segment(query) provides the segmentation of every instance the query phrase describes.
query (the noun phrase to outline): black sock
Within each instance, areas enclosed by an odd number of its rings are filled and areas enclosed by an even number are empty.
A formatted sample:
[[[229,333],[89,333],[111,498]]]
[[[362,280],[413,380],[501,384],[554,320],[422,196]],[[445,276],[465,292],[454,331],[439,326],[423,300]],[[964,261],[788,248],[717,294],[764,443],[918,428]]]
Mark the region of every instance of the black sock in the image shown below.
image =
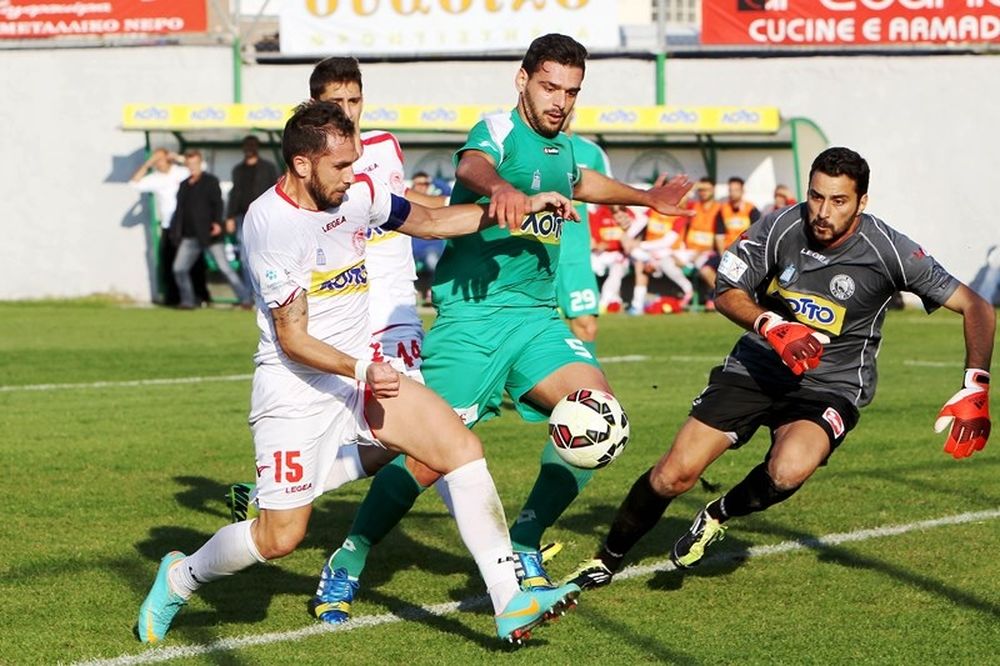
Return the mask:
[[[604,543],[597,556],[613,572],[618,571],[626,554],[660,519],[672,499],[662,497],[653,490],[650,483],[651,468],[636,480],[627,496],[619,508]]]
[[[743,516],[758,512],[787,499],[793,495],[801,486],[786,490],[778,489],[767,472],[767,462],[756,467],[739,483],[735,486],[720,499],[712,503],[709,507],[709,514],[721,521],[731,517]],[[713,513],[714,506],[717,513]]]

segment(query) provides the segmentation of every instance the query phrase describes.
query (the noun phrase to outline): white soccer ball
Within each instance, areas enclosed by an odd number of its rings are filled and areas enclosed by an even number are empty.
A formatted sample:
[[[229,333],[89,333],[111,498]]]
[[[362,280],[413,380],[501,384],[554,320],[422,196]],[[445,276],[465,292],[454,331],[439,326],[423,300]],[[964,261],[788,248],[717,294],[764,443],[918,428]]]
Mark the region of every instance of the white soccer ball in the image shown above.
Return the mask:
[[[630,430],[627,417],[620,404],[613,395],[599,389],[580,389],[568,395],[558,402],[549,418],[550,439],[559,455],[571,465],[586,469],[597,469],[610,464],[622,451],[628,442]]]

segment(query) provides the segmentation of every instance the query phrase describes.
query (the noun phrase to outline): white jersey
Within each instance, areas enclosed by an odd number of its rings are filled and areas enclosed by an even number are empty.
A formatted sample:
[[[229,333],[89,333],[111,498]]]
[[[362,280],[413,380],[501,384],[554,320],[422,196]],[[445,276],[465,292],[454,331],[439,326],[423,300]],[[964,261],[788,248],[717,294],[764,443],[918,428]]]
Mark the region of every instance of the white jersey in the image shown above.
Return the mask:
[[[140,192],[153,194],[162,229],[169,228],[176,207],[179,185],[191,175],[186,167],[172,164],[167,172],[152,170],[138,181],[130,182],[131,187]]]
[[[392,198],[387,187],[361,175],[348,190],[340,206],[322,211],[302,209],[282,191],[283,178],[251,204],[244,222],[245,243],[252,285],[258,309],[259,344],[254,360],[257,365],[277,365],[296,375],[316,374],[320,371],[297,364],[286,357],[277,341],[269,309],[286,305],[303,292],[307,294],[309,334],[347,354],[360,358],[366,357],[369,338],[368,303],[369,276],[366,267],[366,234],[369,228],[381,226],[391,218]]]
[[[416,308],[416,297],[414,283],[416,275],[410,236],[374,227],[368,233],[367,268],[371,286],[369,305],[372,332],[376,333],[400,324],[421,324]],[[382,131],[369,131],[361,134],[363,153],[354,165],[355,173],[369,176],[373,180],[385,183],[393,194],[402,197],[405,191],[402,153],[398,142],[392,133]]]

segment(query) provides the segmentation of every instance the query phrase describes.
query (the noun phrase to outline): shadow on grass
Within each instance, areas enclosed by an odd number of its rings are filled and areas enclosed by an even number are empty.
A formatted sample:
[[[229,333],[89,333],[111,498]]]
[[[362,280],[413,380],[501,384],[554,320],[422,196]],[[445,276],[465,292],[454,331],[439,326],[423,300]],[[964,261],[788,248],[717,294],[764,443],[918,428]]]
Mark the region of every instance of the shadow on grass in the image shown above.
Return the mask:
[[[611,635],[616,641],[623,641],[631,645],[634,649],[644,651],[658,663],[665,663],[689,666],[694,666],[700,663],[698,659],[689,654],[671,649],[650,636],[636,632],[633,628],[617,620],[613,617],[597,609],[596,604],[587,604],[580,607],[576,612],[591,625],[591,631]],[[615,658],[608,661],[615,662]]]
[[[272,601],[280,595],[293,595],[302,599],[303,619],[308,615],[306,603],[314,594],[324,559],[340,544],[347,533],[358,505],[352,501],[335,501],[332,497],[316,503],[310,523],[310,529],[298,550],[315,549],[325,554],[317,559],[315,576],[292,573],[282,568],[281,562],[251,568],[235,575],[234,579],[217,581],[200,589],[197,597],[212,607],[212,611],[186,609],[177,621],[175,633],[188,641],[207,643],[218,638],[212,627],[222,624],[255,624],[266,620]],[[402,529],[396,528],[373,550],[363,578],[358,599],[385,606],[390,613],[477,644],[486,651],[502,651],[506,649],[493,635],[475,631],[453,617],[435,614],[418,605],[379,591],[393,577],[400,565],[415,566],[431,574],[446,575],[467,571],[469,582],[447,591],[452,600],[465,601],[457,606],[459,611],[485,610],[492,617],[482,583],[471,556],[464,552],[453,553],[431,546],[409,537],[404,519]],[[148,537],[135,544],[136,550],[151,563],[123,562],[114,567],[136,592],[137,599],[145,595],[155,573],[155,565],[165,553],[175,549],[189,554],[202,546],[212,535],[179,526],[158,526],[150,529]],[[202,477],[176,477],[174,481],[186,487],[176,493],[177,501],[187,507],[206,514],[228,518],[222,499],[228,486]],[[407,515],[419,525],[435,519],[452,521],[447,513],[414,511]],[[219,658],[219,663],[234,664],[239,662]]]

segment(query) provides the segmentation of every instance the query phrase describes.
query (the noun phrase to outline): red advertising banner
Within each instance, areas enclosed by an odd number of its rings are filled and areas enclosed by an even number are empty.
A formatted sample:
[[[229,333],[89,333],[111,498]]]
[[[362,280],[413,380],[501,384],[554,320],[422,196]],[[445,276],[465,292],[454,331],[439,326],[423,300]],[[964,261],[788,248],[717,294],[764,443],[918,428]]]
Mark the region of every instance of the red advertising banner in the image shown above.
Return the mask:
[[[74,1],[0,0],[0,39],[24,39],[77,36],[178,33],[183,32],[205,32],[207,24],[205,0],[136,0]]]
[[[824,46],[829,45],[896,45],[1000,42],[1000,0],[702,0],[702,29],[701,40],[703,44],[780,45]]]

